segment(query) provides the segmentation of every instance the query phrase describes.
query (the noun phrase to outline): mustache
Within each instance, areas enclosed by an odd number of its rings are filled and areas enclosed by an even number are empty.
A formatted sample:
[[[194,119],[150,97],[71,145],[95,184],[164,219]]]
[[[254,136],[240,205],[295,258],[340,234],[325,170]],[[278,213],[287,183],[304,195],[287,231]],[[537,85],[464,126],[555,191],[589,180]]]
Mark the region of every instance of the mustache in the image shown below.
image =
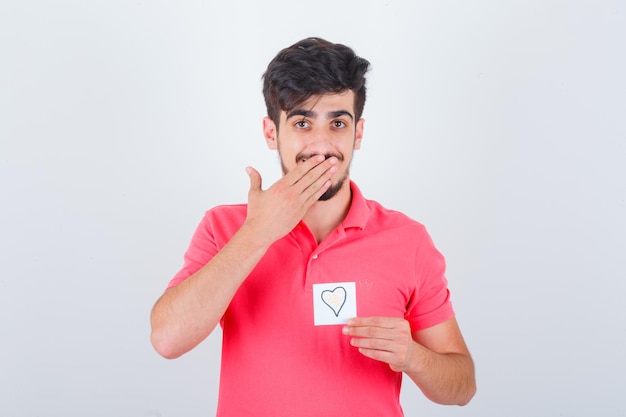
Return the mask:
[[[319,154],[315,153],[301,153],[297,155],[296,156],[296,162],[303,162]],[[341,163],[344,159],[343,155],[336,153],[325,153],[324,155],[326,160],[327,159],[333,156],[338,159]]]

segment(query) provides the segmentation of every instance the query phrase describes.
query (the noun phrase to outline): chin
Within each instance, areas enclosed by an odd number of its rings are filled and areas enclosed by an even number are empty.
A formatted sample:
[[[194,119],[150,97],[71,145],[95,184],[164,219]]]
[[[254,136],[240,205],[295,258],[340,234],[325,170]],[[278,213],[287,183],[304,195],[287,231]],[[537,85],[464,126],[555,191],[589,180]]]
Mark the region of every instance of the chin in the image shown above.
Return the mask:
[[[327,201],[336,196],[343,186],[345,181],[345,178],[335,184],[332,184],[331,187],[327,190],[319,197],[318,201]]]

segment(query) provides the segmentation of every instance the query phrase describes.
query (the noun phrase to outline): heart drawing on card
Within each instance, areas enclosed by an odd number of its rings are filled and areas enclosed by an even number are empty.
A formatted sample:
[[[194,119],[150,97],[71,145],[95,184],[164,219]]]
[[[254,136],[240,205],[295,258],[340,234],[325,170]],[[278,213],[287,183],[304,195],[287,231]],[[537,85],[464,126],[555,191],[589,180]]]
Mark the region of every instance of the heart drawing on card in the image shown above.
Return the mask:
[[[344,287],[337,287],[331,291],[332,290],[326,290],[322,291],[321,296],[322,300],[327,306],[331,308],[331,309],[337,318],[340,312],[346,301],[347,292]]]

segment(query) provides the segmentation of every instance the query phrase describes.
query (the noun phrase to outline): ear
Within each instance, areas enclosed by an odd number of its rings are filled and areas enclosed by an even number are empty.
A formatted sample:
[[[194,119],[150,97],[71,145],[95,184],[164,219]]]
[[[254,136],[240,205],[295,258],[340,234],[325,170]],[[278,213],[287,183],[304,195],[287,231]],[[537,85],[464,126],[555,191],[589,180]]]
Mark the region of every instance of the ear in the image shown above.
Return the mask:
[[[269,149],[274,150],[278,149],[277,140],[277,131],[275,123],[268,117],[263,118],[263,131],[266,142]]]
[[[361,117],[357,122],[355,130],[354,150],[355,149],[356,150],[360,149],[361,145],[361,141],[363,137],[364,125],[365,120]]]

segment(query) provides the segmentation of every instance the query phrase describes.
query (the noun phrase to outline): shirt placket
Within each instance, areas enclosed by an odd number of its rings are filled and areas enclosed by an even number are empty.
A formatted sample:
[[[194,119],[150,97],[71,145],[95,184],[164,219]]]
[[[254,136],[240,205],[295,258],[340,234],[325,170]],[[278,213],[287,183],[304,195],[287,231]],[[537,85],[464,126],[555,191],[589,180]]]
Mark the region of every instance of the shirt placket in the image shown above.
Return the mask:
[[[314,240],[313,248],[308,257],[305,275],[304,289],[308,292],[312,292],[312,284],[324,281],[324,275],[329,267],[333,267],[326,262],[325,256],[329,250],[332,250],[332,246],[345,237],[344,228],[340,227],[331,232],[318,246]],[[310,238],[314,239],[312,233]]]

